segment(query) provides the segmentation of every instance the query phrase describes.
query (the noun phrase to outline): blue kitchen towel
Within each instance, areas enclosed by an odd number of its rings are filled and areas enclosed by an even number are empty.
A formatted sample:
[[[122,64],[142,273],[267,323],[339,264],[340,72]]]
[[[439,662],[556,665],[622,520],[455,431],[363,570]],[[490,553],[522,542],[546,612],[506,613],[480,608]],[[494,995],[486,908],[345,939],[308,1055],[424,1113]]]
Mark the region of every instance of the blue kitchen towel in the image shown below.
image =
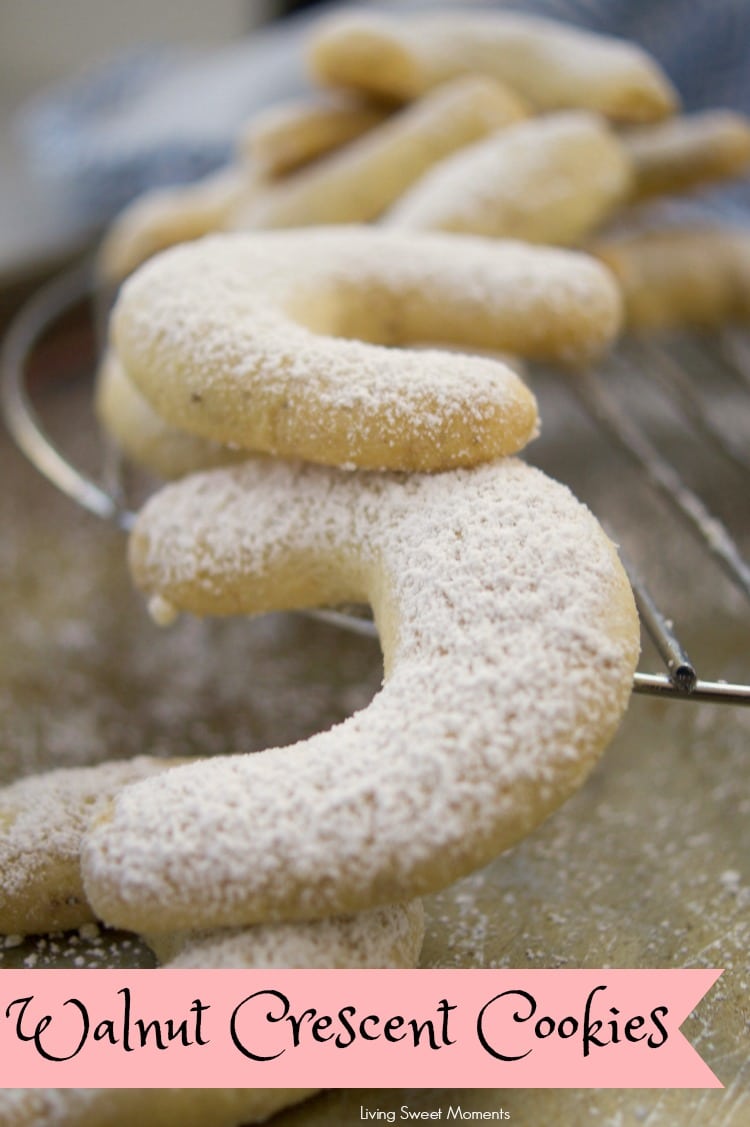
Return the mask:
[[[295,95],[306,89],[296,20],[291,25],[261,33],[235,45],[210,52],[153,46],[123,54],[37,97],[19,114],[18,127],[36,176],[62,200],[72,222],[96,223],[108,218],[147,188],[195,180],[229,161],[234,140],[242,124],[259,108]]]

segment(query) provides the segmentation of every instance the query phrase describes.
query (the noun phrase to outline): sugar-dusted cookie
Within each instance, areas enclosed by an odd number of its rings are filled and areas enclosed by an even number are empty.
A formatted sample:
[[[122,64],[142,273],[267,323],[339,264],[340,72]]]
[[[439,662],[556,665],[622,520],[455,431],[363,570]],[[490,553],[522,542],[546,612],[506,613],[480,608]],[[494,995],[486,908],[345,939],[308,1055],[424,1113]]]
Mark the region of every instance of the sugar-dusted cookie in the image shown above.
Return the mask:
[[[270,182],[266,188],[237,205],[226,224],[231,229],[286,227],[365,222],[377,218],[436,162],[471,142],[526,116],[526,106],[516,94],[489,78],[463,76],[395,114],[353,142],[283,180]]]
[[[566,251],[452,235],[351,227],[215,237],[172,250],[147,264],[125,284],[114,312],[112,341],[125,371],[159,415],[174,426],[224,444],[323,463],[374,468],[437,470],[474,463],[518,450],[536,433],[535,401],[520,379],[499,360],[433,350],[408,352],[397,346],[426,341],[505,351],[525,357],[574,362],[590,359],[606,349],[619,328],[620,297],[610,273],[591,257]]]
[[[81,843],[92,818],[98,817],[120,788],[186,762],[182,760],[158,760],[143,756],[130,760],[105,763],[85,768],[61,768],[20,780],[0,789],[0,934],[23,934],[76,927],[95,918],[83,892],[80,869]],[[271,924],[243,929],[158,933],[146,937],[161,962],[174,966],[245,968],[405,967],[417,964],[424,930],[424,913],[421,901],[381,906],[358,914],[305,923]]]
[[[385,686],[366,709],[334,728],[296,745],[190,765],[121,791],[84,840],[83,865],[86,893],[103,920],[140,931],[227,926],[344,914],[439,889],[485,862],[529,831],[579,785],[612,735],[629,698],[640,633],[630,589],[612,546],[588,511],[563,487],[515,459],[439,475],[358,474],[264,459],[190,476],[158,493],[143,509],[131,541],[131,561],[136,580],[152,598],[197,614],[235,614],[363,600],[372,602],[384,652]]]
[[[0,934],[29,934],[76,927],[94,918],[82,888],[79,859],[81,839],[92,817],[101,813],[116,791],[128,783],[161,773],[180,761],[142,756],[131,760],[106,762],[95,766],[62,769],[21,779],[0,789]]]
[[[384,219],[386,225],[400,228],[441,230],[495,237],[513,237],[536,243],[576,245],[603,223],[631,195],[632,165],[617,136],[601,116],[583,111],[568,111],[526,121],[467,146],[435,166],[401,197]]]
[[[348,968],[374,969],[414,967],[418,962],[424,931],[424,909],[420,900],[365,910],[352,915],[298,923],[259,924],[252,927],[196,932],[165,932],[145,937],[162,963],[174,968],[210,968],[219,969],[248,968],[278,969],[291,968],[327,969]]]
[[[115,352],[111,349],[106,351],[98,372],[95,403],[98,419],[105,430],[115,441],[119,449],[136,464],[145,468],[161,479],[174,479],[194,470],[237,462],[246,457],[246,452],[188,433],[170,425],[157,415],[148,402],[127,377]]]
[[[694,326],[712,329],[732,320],[746,321],[750,316],[750,233],[745,228],[718,226],[714,227],[682,227],[648,230],[602,240],[591,249],[611,268],[620,283],[626,307],[627,324],[630,329],[644,331]]]
[[[391,111],[380,105],[340,93],[273,105],[262,111],[249,121],[238,142],[238,152],[266,177],[273,178],[288,174],[311,161],[352,141],[384,122]]]
[[[231,166],[213,175],[191,184],[169,188],[155,189],[140,196],[120,213],[105,236],[98,257],[97,266],[100,279],[107,284],[118,283],[154,254],[173,245],[189,241],[223,228],[227,218],[240,203],[255,192],[256,177],[249,169]]]
[[[630,129],[621,134],[621,140],[632,163],[634,174],[633,197],[637,200],[659,195],[683,193],[713,182],[740,175],[750,165],[750,123],[745,115],[727,110],[708,110],[703,112],[674,118],[662,123]]]
[[[324,83],[407,101],[450,79],[465,74],[484,74],[507,83],[538,109],[546,111],[571,107],[595,110],[617,120],[634,122],[656,120],[673,112],[678,100],[673,86],[655,60],[635,44],[539,17],[506,12],[455,11],[451,12],[392,14],[360,12],[336,14],[321,23],[311,39],[308,55],[312,74]]]

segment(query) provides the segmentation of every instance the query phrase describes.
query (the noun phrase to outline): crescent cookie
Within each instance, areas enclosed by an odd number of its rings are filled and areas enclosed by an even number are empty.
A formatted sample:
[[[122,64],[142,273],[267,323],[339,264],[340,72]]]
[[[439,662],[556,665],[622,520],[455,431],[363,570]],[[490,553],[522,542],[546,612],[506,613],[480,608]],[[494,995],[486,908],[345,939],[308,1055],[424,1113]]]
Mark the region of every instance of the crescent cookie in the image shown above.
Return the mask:
[[[153,255],[173,245],[193,240],[220,229],[238,205],[255,191],[255,179],[249,170],[232,166],[192,184],[150,191],[140,196],[124,209],[115,220],[103,241],[98,255],[97,268],[100,279],[107,284],[118,283]]]
[[[183,431],[167,423],[157,414],[128,378],[116,354],[110,348],[105,354],[97,376],[95,407],[100,424],[126,456],[158,477],[168,480],[180,477],[189,472],[237,462],[246,458],[248,453]]]
[[[132,782],[155,776],[186,760],[158,760],[143,756],[128,761],[108,762],[85,768],[61,768],[17,781],[0,789],[0,934],[28,934],[75,928],[95,918],[83,892],[80,868],[81,841],[91,821],[103,812],[118,790]],[[161,962],[170,966],[215,968],[334,967],[405,967],[417,965],[424,931],[424,911],[420,900],[405,904],[388,905],[357,914],[306,923],[272,924],[243,929],[163,933],[146,938]]]
[[[135,1089],[75,1089],[21,1089],[5,1088],[0,1091],[0,1122],[3,1127],[132,1127],[137,1122],[149,1127],[240,1127],[244,1124],[263,1122],[283,1108],[296,1104],[316,1093],[318,1089],[213,1088],[203,1089]]]
[[[363,222],[377,218],[434,163],[471,142],[524,117],[527,111],[519,97],[494,81],[480,77],[464,77],[448,84],[393,116],[352,143],[280,182],[275,182],[234,210],[228,224],[231,229],[287,227]]]
[[[483,864],[528,832],[579,785],[611,737],[628,702],[638,649],[638,623],[630,589],[615,552],[595,520],[567,489],[515,459],[439,475],[350,474],[321,467],[263,459],[193,475],[165,488],[144,507],[131,540],[131,564],[137,584],[169,606],[199,614],[244,614],[352,601],[371,601],[383,646],[386,684],[369,706],[343,723],[294,746],[197,763],[123,790],[84,840],[82,860],[86,893],[101,919],[139,931],[228,926],[345,914],[436,890]]]
[[[96,410],[100,424],[122,453],[133,462],[164,480],[172,480],[194,471],[238,462],[248,458],[248,452],[193,435],[172,426],[160,418],[126,375],[114,351],[110,349],[106,353],[97,375]],[[518,358],[507,354],[496,354],[496,358],[524,377],[524,366]]]
[[[540,111],[566,108],[589,108],[621,122],[655,121],[673,112],[678,102],[676,91],[656,61],[635,44],[538,17],[502,12],[466,12],[411,14],[400,17],[359,12],[334,16],[322,23],[312,38],[308,53],[312,74],[324,83],[400,100],[410,100],[441,83],[463,74],[484,74],[508,84]]]
[[[80,869],[80,845],[91,820],[100,815],[121,787],[163,772],[186,760],[158,760],[143,756],[128,761],[108,762],[85,768],[61,768],[17,781],[0,789],[0,934],[22,935],[74,928],[95,919],[83,891]],[[352,915],[305,923],[272,924],[243,929],[163,933],[145,938],[163,964],[176,967],[233,968],[409,967],[417,964],[424,931],[424,911],[420,900],[405,904],[389,905]]]
[[[142,267],[123,287],[113,315],[113,344],[127,374],[159,415],[174,426],[222,443],[314,462],[370,468],[436,470],[485,460],[520,449],[537,431],[536,405],[530,392],[504,363],[484,357],[387,347],[428,340],[508,352],[525,357],[580,363],[604,351],[620,327],[620,296],[610,275],[596,260],[572,252],[458,236],[352,227],[214,237],[171,250]]]
[[[536,243],[575,245],[608,218],[630,195],[633,170],[620,142],[602,117],[578,110],[525,121],[466,147],[438,164],[406,193],[385,217],[385,225],[402,228],[443,230],[496,237],[513,237]]]
[[[24,934],[75,927],[95,918],[86,900],[80,876],[80,846],[87,827],[125,784],[155,775],[185,761],[142,758],[84,768],[59,769],[16,782],[0,789],[0,934]],[[147,939],[161,962],[174,967],[235,968],[409,967],[417,964],[424,931],[424,911],[420,900],[405,904],[388,905],[353,915],[303,923],[261,925],[253,928],[199,932],[162,933]]]
[[[631,330],[652,331],[688,326],[715,328],[728,321],[750,319],[750,233],[746,228],[727,227],[709,228],[678,228],[646,231],[603,241],[591,248],[615,274],[621,287],[626,307],[627,325]]]
[[[146,940],[162,963],[172,968],[201,968],[224,969],[248,968],[269,969],[300,968],[317,969],[370,968],[374,969],[415,967],[418,961],[424,933],[424,909],[420,900],[408,903],[391,905],[359,912],[354,915],[297,923],[259,924],[253,927],[199,932],[169,932],[147,936]]]
[[[621,134],[621,140],[632,162],[634,173],[633,199],[638,200],[660,195],[683,193],[712,182],[736,176],[745,170],[750,162],[750,124],[744,115],[726,110],[715,110],[674,118],[665,122],[629,130]]]
[[[77,926],[93,918],[82,891],[80,873],[80,842],[90,817],[95,816],[121,785],[166,769],[179,761],[157,761],[142,757],[131,761],[51,771],[0,789],[0,932],[21,933]],[[420,901],[368,910],[357,915],[298,924],[262,925],[256,928],[198,933],[162,934],[151,941],[158,956],[168,967],[229,969],[244,968],[411,967],[417,964],[424,931],[424,912]],[[6,1127],[102,1127],[128,1126],[140,1116],[150,1125],[234,1127],[250,1122],[261,1122],[277,1111],[315,1094],[316,1089],[59,1089],[4,1089],[0,1093],[0,1122]]]
[[[386,120],[390,111],[381,106],[359,100],[342,94],[305,101],[289,102],[270,107],[254,117],[245,128],[238,142],[238,153],[265,176],[271,178],[282,176],[359,137]]]
[[[128,783],[153,776],[182,761],[142,757],[130,760],[110,762],[91,767],[61,769],[21,779],[0,790],[0,934],[29,934],[74,928],[94,919],[83,890],[80,872],[80,843],[91,819],[101,813],[116,791]]]

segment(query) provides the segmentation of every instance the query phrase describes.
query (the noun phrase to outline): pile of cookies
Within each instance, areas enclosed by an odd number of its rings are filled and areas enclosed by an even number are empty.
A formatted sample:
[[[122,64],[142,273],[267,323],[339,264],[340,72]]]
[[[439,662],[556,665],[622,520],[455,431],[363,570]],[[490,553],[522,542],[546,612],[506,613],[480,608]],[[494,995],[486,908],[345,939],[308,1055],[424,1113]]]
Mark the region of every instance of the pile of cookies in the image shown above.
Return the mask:
[[[529,831],[579,786],[612,736],[626,708],[638,653],[639,621],[616,551],[589,512],[563,487],[515,457],[538,430],[537,404],[521,375],[524,360],[576,366],[594,361],[613,343],[624,321],[621,288],[602,261],[575,248],[633,200],[733,174],[750,158],[750,130],[738,116],[720,113],[662,123],[676,109],[676,94],[656,64],[636,47],[541,20],[496,13],[385,18],[355,14],[325,23],[309,44],[311,68],[336,94],[306,106],[285,108],[249,125],[236,167],[208,183],[139,201],[117,222],[102,251],[101,268],[108,281],[128,277],[117,301],[98,395],[101,419],[130,457],[172,482],[146,503],[130,540],[130,563],[155,619],[166,624],[179,613],[236,616],[365,601],[373,608],[384,654],[384,687],[367,707],[338,726],[292,746],[189,763],[148,759],[60,771],[17,782],[0,792],[0,931],[25,934],[100,920],[144,935],[166,966],[415,966],[420,953],[423,896],[482,866]],[[4,1091],[0,1110],[10,1124],[126,1123],[142,1108],[158,1109],[161,1122],[232,1124],[263,1118],[307,1091],[218,1091],[186,1110],[183,1092]],[[623,279],[632,267],[633,243],[599,252]],[[625,281],[627,315],[640,319]]]
[[[103,279],[118,283],[155,251],[210,232],[370,222],[401,229],[442,230],[560,245],[588,247],[615,271],[623,289],[629,327],[648,330],[684,323],[713,326],[730,317],[748,317],[748,238],[740,231],[723,228],[665,228],[662,216],[648,212],[651,201],[691,192],[743,173],[750,162],[750,125],[742,114],[720,109],[678,116],[678,95],[656,63],[635,45],[520,14],[446,12],[401,16],[358,12],[329,19],[312,35],[308,51],[310,71],[324,91],[316,98],[266,111],[250,122],[238,144],[235,165],[199,185],[150,193],[124,212],[104,242],[100,262]],[[626,220],[626,230],[610,235],[607,227]]]

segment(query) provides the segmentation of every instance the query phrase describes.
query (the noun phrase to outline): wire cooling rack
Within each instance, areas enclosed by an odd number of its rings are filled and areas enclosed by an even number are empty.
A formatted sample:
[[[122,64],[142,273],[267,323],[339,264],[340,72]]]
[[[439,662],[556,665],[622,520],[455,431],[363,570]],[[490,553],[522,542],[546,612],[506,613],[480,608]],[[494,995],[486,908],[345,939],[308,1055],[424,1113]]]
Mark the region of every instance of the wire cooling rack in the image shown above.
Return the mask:
[[[47,284],[24,306],[9,329],[2,353],[2,405],[8,428],[26,457],[51,483],[85,509],[128,532],[134,520],[117,458],[106,448],[98,480],[81,471],[49,437],[36,409],[29,384],[30,364],[42,339],[53,333],[63,317],[85,300],[91,301],[98,345],[103,341],[91,266],[82,265]],[[686,482],[659,446],[613,395],[601,371],[567,373],[566,385],[610,444],[622,450],[651,488],[660,494],[750,603],[750,567],[727,527]],[[657,342],[630,343],[618,349],[607,364],[619,370],[646,364],[650,375],[681,420],[720,459],[743,475],[745,491],[750,477],[750,458],[746,448],[732,433],[714,423],[706,410],[696,377],[720,365],[745,400],[750,399],[750,345],[743,335],[727,330],[707,344],[705,340],[688,341],[688,362]],[[641,575],[624,559],[643,625],[665,665],[664,673],[636,672],[633,691],[679,701],[698,701],[749,706],[750,684],[701,679],[666,615],[659,608]],[[374,623],[361,608],[309,612],[335,625],[367,635],[376,635]]]

